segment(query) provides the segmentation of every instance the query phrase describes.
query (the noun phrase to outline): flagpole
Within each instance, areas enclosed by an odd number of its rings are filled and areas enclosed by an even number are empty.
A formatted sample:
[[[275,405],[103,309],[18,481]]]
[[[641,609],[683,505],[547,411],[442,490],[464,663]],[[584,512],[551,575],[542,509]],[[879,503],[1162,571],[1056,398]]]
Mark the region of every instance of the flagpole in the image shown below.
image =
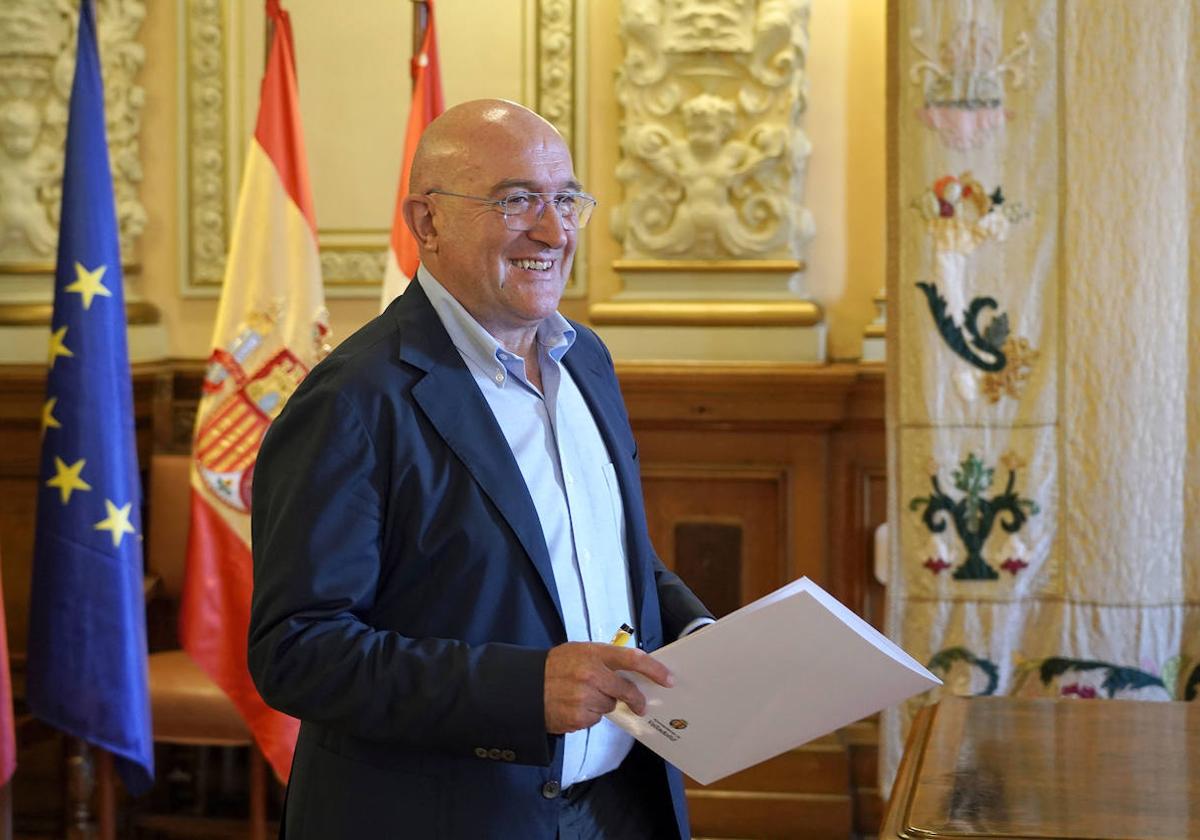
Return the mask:
[[[412,39],[410,69],[410,75],[415,83],[417,66],[416,60],[422,48],[428,23],[429,14],[427,0],[412,0]]]

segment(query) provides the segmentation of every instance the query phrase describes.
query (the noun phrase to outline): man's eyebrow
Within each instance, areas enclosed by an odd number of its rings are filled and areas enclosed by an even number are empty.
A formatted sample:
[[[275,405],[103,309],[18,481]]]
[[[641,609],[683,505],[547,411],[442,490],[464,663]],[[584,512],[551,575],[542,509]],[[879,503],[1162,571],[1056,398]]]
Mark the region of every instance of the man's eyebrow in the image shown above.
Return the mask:
[[[500,182],[493,187],[490,193],[494,194],[513,189],[520,189],[529,192],[537,192],[537,185],[533,182],[526,179],[512,178]],[[554,192],[583,192],[582,184],[572,178],[560,189]]]

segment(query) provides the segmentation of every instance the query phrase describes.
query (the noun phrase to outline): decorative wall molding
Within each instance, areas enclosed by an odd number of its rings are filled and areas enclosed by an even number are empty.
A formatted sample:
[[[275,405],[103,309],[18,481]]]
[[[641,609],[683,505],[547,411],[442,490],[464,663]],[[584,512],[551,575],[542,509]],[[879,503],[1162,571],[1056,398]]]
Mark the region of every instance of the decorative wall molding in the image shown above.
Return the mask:
[[[803,206],[804,178],[811,144],[798,123],[806,107],[809,0],[623,0],[619,26],[626,53],[615,86],[622,109],[621,158],[616,175],[625,187],[625,200],[613,212],[613,233],[624,243],[624,259],[661,258],[743,259],[800,258],[813,229],[810,212]]]
[[[219,288],[222,283],[230,218],[227,196],[229,159],[227,117],[228,104],[226,24],[222,0],[191,0],[185,4],[184,27],[186,74],[183,97],[186,116],[184,139],[187,207],[186,220],[188,252],[184,284],[193,288]]]
[[[229,87],[239,76],[231,67],[243,45],[231,43],[231,8],[221,0],[185,0],[182,21],[185,52],[182,127],[182,154],[186,157],[183,286],[186,293],[213,295],[219,294],[235,205],[239,174],[229,170],[242,156],[230,143],[242,144],[233,116],[237,103],[236,92]],[[576,0],[526,0],[535,15],[532,51],[534,90],[528,100],[566,137],[578,159],[576,50],[579,13]],[[376,231],[356,231],[349,242],[344,232],[327,238],[328,231],[318,230],[323,277],[328,289],[341,289],[343,295],[376,296],[386,263],[387,229]],[[581,258],[577,254],[575,272],[566,289],[567,297],[580,295]]]
[[[537,26],[538,89],[536,102],[539,113],[554,125],[574,151],[575,103],[575,51],[574,0],[539,0]]]
[[[8,0],[0,5],[0,272],[28,273],[31,267],[42,273],[53,273],[62,190],[63,152],[74,69],[78,4],[67,0]],[[145,92],[134,81],[144,62],[144,47],[136,40],[146,12],[144,0],[96,0],[96,21],[105,88],[106,123],[121,248],[126,260],[133,259],[136,242],[145,227],[146,214],[138,193],[142,177],[139,140]]]

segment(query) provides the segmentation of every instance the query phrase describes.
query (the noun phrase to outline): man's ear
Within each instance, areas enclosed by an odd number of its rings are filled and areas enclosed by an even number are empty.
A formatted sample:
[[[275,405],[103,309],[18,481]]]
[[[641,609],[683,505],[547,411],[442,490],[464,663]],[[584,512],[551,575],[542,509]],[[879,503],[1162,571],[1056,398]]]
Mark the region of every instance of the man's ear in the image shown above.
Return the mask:
[[[437,252],[437,231],[433,216],[431,203],[425,195],[410,195],[405,197],[402,203],[402,211],[405,222],[422,251]]]

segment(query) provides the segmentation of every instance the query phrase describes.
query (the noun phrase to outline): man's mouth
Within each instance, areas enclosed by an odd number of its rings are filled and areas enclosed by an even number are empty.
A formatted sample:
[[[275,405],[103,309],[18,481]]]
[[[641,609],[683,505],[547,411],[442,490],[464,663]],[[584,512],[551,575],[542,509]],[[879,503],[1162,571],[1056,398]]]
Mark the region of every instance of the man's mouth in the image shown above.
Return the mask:
[[[510,261],[519,268],[537,271],[545,271],[550,269],[554,264],[554,260],[522,259],[515,259]]]

